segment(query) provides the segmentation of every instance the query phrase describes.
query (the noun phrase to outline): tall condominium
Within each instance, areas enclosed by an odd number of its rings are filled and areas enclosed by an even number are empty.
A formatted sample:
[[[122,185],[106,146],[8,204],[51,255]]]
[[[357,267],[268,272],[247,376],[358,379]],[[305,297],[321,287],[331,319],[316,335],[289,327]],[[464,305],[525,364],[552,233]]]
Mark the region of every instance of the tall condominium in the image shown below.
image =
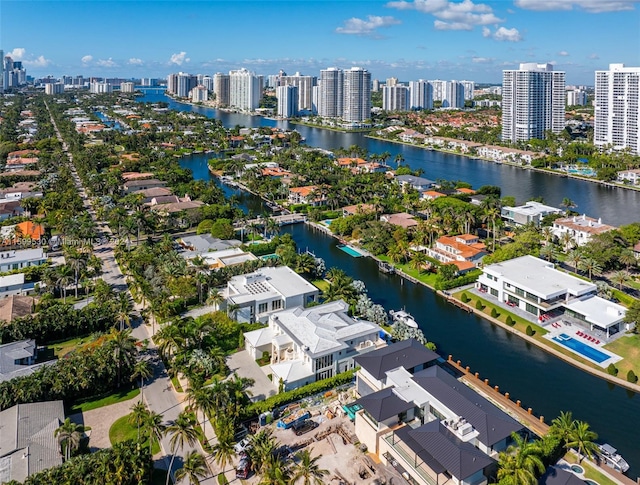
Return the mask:
[[[344,85],[343,89],[344,97],[342,119],[347,122],[360,122],[370,118],[371,114],[371,75],[367,70],[357,67],[354,67],[344,72]]]
[[[382,106],[383,110],[392,111],[407,111],[409,108],[409,88],[402,85],[394,85],[390,86],[384,86],[382,89]]]
[[[201,78],[200,84],[203,86],[209,91],[212,92],[214,91],[214,85],[213,78],[210,76],[206,75]]]
[[[433,92],[433,101],[443,101],[446,93],[446,81],[440,80],[430,80],[429,83],[431,84]]]
[[[3,93],[5,88],[4,79],[4,52],[1,48],[0,51],[0,93]]]
[[[230,102],[230,78],[228,74],[220,73],[215,73],[213,81],[213,90],[216,98],[216,102],[217,106],[224,107],[228,106]]]
[[[410,81],[409,84],[410,97],[409,104],[409,109],[414,110],[418,110],[433,109],[433,86],[429,81],[423,80],[416,81]]]
[[[185,98],[189,96],[190,91],[197,85],[197,77],[186,73],[180,72],[167,75],[167,92],[176,96]]]
[[[392,77],[391,78],[387,78],[385,85],[389,87],[398,85],[399,83],[399,82],[398,78]]]
[[[474,81],[464,80],[458,81],[463,85],[464,89],[464,99],[467,100],[472,100],[474,97],[475,83]]]
[[[302,111],[312,111],[313,105],[313,88],[317,82],[317,78],[313,76],[308,76],[302,75],[297,71],[293,76],[283,75],[279,76],[279,86],[285,86],[289,85],[298,87],[298,109]]]
[[[442,101],[442,108],[463,108],[465,101],[465,92],[463,84],[459,82],[455,81],[447,81],[444,86],[445,88],[444,95]]]
[[[595,114],[594,145],[599,146],[610,146],[616,150],[630,149],[634,153],[640,156],[640,67],[626,67],[622,64],[610,64],[609,70],[595,72]]]
[[[230,100],[229,105],[238,109],[246,111],[253,111],[258,108],[261,97],[261,84],[259,78],[254,73],[244,69],[229,71],[230,85]]]
[[[133,82],[122,82],[120,85],[120,91],[123,93],[133,93],[135,90],[135,83]]]
[[[512,142],[524,141],[534,138],[543,139],[547,130],[557,134],[563,130],[565,125],[565,72],[553,71],[553,66],[549,64],[523,63],[518,70],[503,70],[502,103],[502,140]]]
[[[579,89],[575,89],[566,91],[566,97],[567,95],[566,102],[567,106],[585,106],[587,103],[587,94],[585,90]]]
[[[376,93],[380,91],[380,81],[377,79],[373,79],[372,84],[372,92],[376,92]]]
[[[321,71],[319,85],[319,99],[318,114],[323,117],[342,117],[343,111],[343,90],[344,78],[342,69],[332,67]]]
[[[296,116],[298,112],[299,88],[293,85],[285,85],[276,87],[277,105],[277,115],[284,118],[288,118]]]
[[[202,85],[198,85],[192,89],[190,93],[191,101],[195,103],[208,101],[208,89]]]

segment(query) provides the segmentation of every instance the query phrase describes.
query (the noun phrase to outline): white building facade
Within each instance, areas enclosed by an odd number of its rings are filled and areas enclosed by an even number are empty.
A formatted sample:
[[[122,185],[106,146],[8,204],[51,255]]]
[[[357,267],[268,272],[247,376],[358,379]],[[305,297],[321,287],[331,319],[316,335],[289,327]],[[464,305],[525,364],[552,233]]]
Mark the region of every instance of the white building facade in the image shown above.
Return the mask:
[[[409,88],[402,85],[395,85],[393,86],[384,86],[382,89],[382,109],[388,111],[407,111],[409,108]]]
[[[333,117],[337,118],[342,117],[343,109],[343,94],[344,74],[342,70],[336,67],[332,67],[321,71],[319,85],[318,114],[323,117]]]
[[[354,67],[344,72],[344,80],[343,95],[344,95],[342,119],[347,122],[361,122],[370,118],[371,114],[371,75],[367,70],[357,67]]]
[[[259,107],[261,96],[260,80],[254,73],[243,68],[242,69],[229,72],[230,86],[230,98],[229,105],[240,110],[247,111],[253,111]]]
[[[433,109],[433,86],[429,81],[423,80],[409,81],[409,88],[410,94],[409,109],[414,110],[428,110]]]
[[[213,90],[215,95],[216,101],[217,106],[221,107],[225,107],[229,105],[230,101],[230,78],[228,74],[220,73],[216,73],[213,78]]]
[[[293,85],[284,85],[276,87],[277,107],[277,116],[284,118],[289,118],[297,116],[298,112],[298,102],[299,98],[298,94],[299,88]]]

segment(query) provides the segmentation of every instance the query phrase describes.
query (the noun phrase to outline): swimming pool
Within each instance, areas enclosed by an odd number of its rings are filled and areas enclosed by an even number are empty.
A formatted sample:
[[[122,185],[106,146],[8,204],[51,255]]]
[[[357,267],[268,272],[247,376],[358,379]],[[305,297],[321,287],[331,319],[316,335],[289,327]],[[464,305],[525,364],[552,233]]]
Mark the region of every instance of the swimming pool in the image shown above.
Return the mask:
[[[361,257],[364,255],[355,249],[347,245],[340,244],[340,245],[336,246],[341,250],[353,257]]]
[[[563,333],[551,339],[576,353],[577,353],[599,364],[612,357],[610,355],[606,354]]]

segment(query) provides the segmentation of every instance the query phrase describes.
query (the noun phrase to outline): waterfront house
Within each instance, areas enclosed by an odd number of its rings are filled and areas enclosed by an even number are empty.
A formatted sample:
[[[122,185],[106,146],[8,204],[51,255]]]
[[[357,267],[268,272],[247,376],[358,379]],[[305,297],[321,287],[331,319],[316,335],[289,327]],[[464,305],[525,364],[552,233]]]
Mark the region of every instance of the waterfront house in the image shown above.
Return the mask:
[[[178,239],[177,242],[185,251],[189,255],[186,257],[194,257],[201,254],[212,251],[218,251],[241,246],[242,242],[238,240],[224,240],[216,238],[208,234],[204,234],[202,235],[184,236]]]
[[[251,273],[232,277],[228,282],[224,294],[226,301],[226,307],[235,314],[237,320],[241,322],[260,322],[265,323],[271,313],[298,306],[303,307],[312,302],[317,302],[319,297],[319,289],[285,265],[280,267],[267,267],[261,268]]]
[[[538,227],[539,227],[543,218],[548,215],[553,214],[565,214],[562,209],[553,207],[534,201],[528,201],[526,204],[514,207],[508,206],[501,207],[501,218],[510,225],[517,227],[533,224]]]
[[[129,194],[141,190],[158,187],[166,187],[166,182],[156,179],[152,178],[150,179],[136,179],[125,182],[123,186],[124,188],[124,194]]]
[[[455,236],[443,236],[437,239],[433,248],[427,248],[427,255],[439,261],[444,264],[452,263],[456,265],[459,273],[465,272],[476,267],[483,257],[487,254],[485,245],[479,241],[478,236],[470,234],[463,234]]]
[[[491,145],[484,145],[476,148],[477,156],[500,163],[505,162],[515,163],[525,165],[531,165],[532,160],[544,156],[544,154],[536,152],[521,150],[517,149]]]
[[[327,201],[326,193],[318,193],[319,186],[312,185],[310,186],[305,186],[301,187],[289,188],[289,195],[288,199],[290,204],[308,204],[315,207],[318,206],[326,205]]]
[[[371,322],[350,317],[348,303],[339,300],[308,308],[296,307],[270,314],[268,328],[245,333],[245,343],[247,351],[255,359],[261,357],[264,351],[270,354],[272,381],[277,387],[281,379],[286,391],[318,380],[325,379],[354,368],[354,358],[360,355],[385,346],[386,342],[380,338],[381,327]]]
[[[353,205],[342,207],[343,217],[359,214],[365,215],[366,214],[372,214],[376,212],[375,206],[372,204],[356,204],[358,205]]]
[[[437,364],[438,354],[422,350],[417,342],[398,342],[386,348],[376,350],[355,360],[361,367],[357,374],[357,389],[361,397],[353,403],[353,408],[360,408],[355,414],[355,432],[360,442],[384,462],[406,473],[410,482],[425,485],[449,482],[459,484],[485,484],[495,470],[497,455],[509,446],[512,432],[520,432],[524,427]]]
[[[146,204],[152,202],[153,198],[171,196],[172,194],[172,190],[168,188],[164,187],[154,187],[152,188],[136,190],[130,193],[135,195],[139,195],[143,197],[142,203]]]
[[[54,363],[55,361],[49,361],[44,363],[36,364],[37,354],[37,348],[35,339],[29,339],[0,345],[0,382],[8,381],[14,378],[26,376],[31,374],[44,365]]]
[[[552,230],[554,235],[560,239],[562,238],[563,234],[568,233],[576,246],[582,246],[590,241],[592,236],[604,233],[616,229],[616,227],[601,223],[601,219],[596,219],[584,215],[571,217],[556,219],[553,224]]]
[[[617,181],[623,183],[627,183],[633,185],[640,185],[640,169],[631,169],[627,170],[618,172],[617,177]]]
[[[395,177],[396,182],[401,186],[404,191],[408,186],[420,192],[423,192],[431,189],[437,186],[436,182],[425,178],[411,175],[401,175]]]
[[[426,200],[433,200],[441,197],[445,197],[448,195],[447,194],[433,190],[423,191],[420,198]]]
[[[411,214],[405,213],[398,213],[394,214],[383,214],[380,218],[381,221],[384,222],[407,229],[417,227],[418,222]]]
[[[121,175],[122,180],[126,182],[136,180],[140,180],[153,179],[154,174],[149,172],[123,172]]]
[[[0,483],[15,481],[21,483],[29,476],[62,464],[62,456],[58,439],[55,435],[55,431],[60,427],[65,418],[63,400],[15,405],[0,412],[0,428],[2,432],[0,436]]]
[[[3,221],[13,217],[22,216],[24,212],[22,205],[20,200],[7,200],[4,202],[0,202],[0,221]]]

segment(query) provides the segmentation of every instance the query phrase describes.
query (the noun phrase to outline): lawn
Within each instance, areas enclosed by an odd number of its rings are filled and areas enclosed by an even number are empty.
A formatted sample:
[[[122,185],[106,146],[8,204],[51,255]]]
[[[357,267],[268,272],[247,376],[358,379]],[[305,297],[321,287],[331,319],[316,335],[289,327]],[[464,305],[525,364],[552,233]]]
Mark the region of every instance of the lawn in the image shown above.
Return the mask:
[[[112,445],[123,441],[130,440],[136,441],[138,437],[138,430],[136,426],[130,424],[129,421],[130,414],[121,417],[114,422],[109,431],[109,438]],[[160,447],[157,441],[155,439],[152,448],[152,454],[154,455],[160,452]],[[142,445],[148,447],[149,443],[147,438]]]
[[[69,411],[72,413],[84,412],[95,409],[113,404],[130,400],[137,396],[140,392],[139,387],[131,390],[124,390],[105,396],[95,398],[74,404]]]
[[[310,282],[323,292],[326,291],[329,286],[329,282],[327,280],[323,279],[315,279],[317,280],[313,280]]]
[[[628,370],[633,370],[636,375],[640,375],[640,335],[636,334],[628,334],[604,346],[604,348],[624,358],[623,360],[615,364],[619,370],[618,377],[626,379]]]
[[[392,264],[398,269],[410,276],[418,280],[432,288],[436,285],[438,275],[434,273],[421,271],[411,268],[410,264],[407,263],[403,264],[395,263],[391,263],[390,259],[385,255],[376,256],[381,260]]]
[[[43,362],[63,357],[70,352],[86,344],[95,340],[95,336],[85,336],[47,345],[43,349],[38,351],[38,362]]]
[[[596,482],[600,485],[614,485],[617,483],[606,476],[602,473],[595,467],[589,463],[585,461],[579,464],[585,471],[584,477],[591,480]],[[578,463],[578,458],[575,454],[571,453],[567,453],[564,457],[566,461],[572,464]]]

